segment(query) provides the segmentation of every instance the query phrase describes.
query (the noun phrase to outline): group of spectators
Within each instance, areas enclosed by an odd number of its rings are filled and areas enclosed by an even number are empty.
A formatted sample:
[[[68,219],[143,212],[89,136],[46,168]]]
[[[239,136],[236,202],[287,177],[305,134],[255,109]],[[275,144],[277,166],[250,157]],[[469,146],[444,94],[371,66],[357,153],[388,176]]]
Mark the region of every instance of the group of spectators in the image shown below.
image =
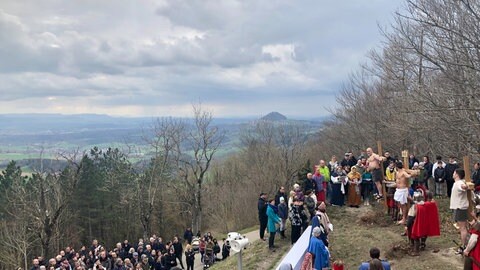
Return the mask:
[[[320,240],[328,255],[328,235],[332,230],[331,225],[325,212],[326,205],[358,207],[362,204],[367,207],[371,201],[386,199],[393,202],[390,207],[397,210],[395,214],[398,219],[398,204],[393,200],[398,172],[402,169],[402,162],[388,152],[378,155],[368,149],[357,157],[350,152],[345,153],[344,158],[339,162],[334,155],[329,162],[321,160],[303,180],[294,184],[289,193],[283,186],[279,188],[275,196],[267,200],[267,194],[261,192],[258,202],[258,212],[260,224],[260,239],[265,240],[265,229],[269,231],[268,246],[270,250],[275,251],[275,234],[279,234],[281,238],[285,238],[286,222],[290,221],[291,232],[290,237],[293,245],[309,225],[313,227],[310,246],[312,253]],[[414,155],[410,155],[404,168],[409,171],[415,170],[415,174],[409,175],[407,185],[412,198],[417,186],[422,186],[438,197],[451,196],[454,179],[453,174],[459,167],[454,157],[450,157],[447,164],[437,155],[435,163],[431,163],[429,157],[425,155],[420,162]],[[480,164],[475,164],[473,175],[473,180],[480,189]],[[382,182],[393,187],[393,193],[384,194]],[[314,260],[324,257],[314,253]],[[327,222],[315,222],[324,218]],[[373,254],[377,254],[374,249]],[[328,259],[323,261],[328,263]],[[375,265],[376,260],[372,260]],[[387,268],[384,263],[383,268]],[[317,266],[316,262],[312,263]]]
[[[31,270],[138,270],[165,270],[184,269],[183,255],[185,255],[185,259],[187,270],[194,270],[194,264],[196,251],[200,252],[202,263],[206,254],[211,251],[211,255],[215,256],[221,251],[218,243],[211,233],[207,233],[202,237],[199,231],[195,236],[189,227],[184,232],[185,248],[178,236],[174,236],[171,241],[164,242],[162,238],[154,235],[146,241],[139,239],[138,243],[130,244],[128,240],[124,240],[123,243],[117,243],[114,248],[109,250],[104,246],[100,244],[98,240],[93,240],[90,247],[83,246],[77,251],[70,247],[67,247],[59,252],[56,256],[47,260],[42,257],[33,258]],[[229,247],[224,245],[223,258],[229,256]]]

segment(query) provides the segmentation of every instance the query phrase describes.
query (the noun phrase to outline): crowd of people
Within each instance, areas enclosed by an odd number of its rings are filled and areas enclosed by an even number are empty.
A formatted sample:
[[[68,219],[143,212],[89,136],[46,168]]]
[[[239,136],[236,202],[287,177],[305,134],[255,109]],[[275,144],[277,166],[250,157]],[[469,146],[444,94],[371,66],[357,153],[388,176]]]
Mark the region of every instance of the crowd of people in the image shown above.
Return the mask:
[[[55,257],[48,259],[41,257],[33,258],[31,270],[135,270],[168,270],[181,269],[194,270],[195,256],[197,252],[201,255],[200,260],[202,264],[210,264],[217,260],[224,259],[230,255],[230,247],[225,241],[221,249],[217,240],[209,232],[202,236],[199,231],[195,236],[190,228],[187,228],[183,234],[185,243],[177,235],[173,237],[171,241],[164,242],[162,238],[154,235],[146,241],[141,239],[136,243],[132,244],[127,240],[117,243],[115,247],[109,250],[104,246],[100,244],[98,240],[93,240],[90,247],[83,246],[77,251],[70,247],[67,247],[59,252]],[[220,259],[220,251],[222,255]]]
[[[440,235],[438,208],[435,199],[450,197],[450,208],[453,214],[453,219],[460,232],[461,238],[460,251],[466,255],[477,256],[480,262],[480,248],[476,249],[477,238],[480,233],[480,225],[468,224],[467,220],[474,218],[475,213],[467,213],[469,203],[467,196],[468,185],[465,181],[465,171],[459,166],[454,156],[445,163],[440,155],[436,157],[436,161],[432,163],[428,156],[423,156],[420,162],[414,154],[408,155],[408,162],[404,162],[387,152],[379,155],[369,148],[357,157],[348,151],[340,162],[334,155],[330,161],[320,160],[305,177],[304,181],[296,182],[288,193],[285,187],[280,187],[274,197],[267,199],[267,194],[261,192],[258,204],[258,210],[260,225],[260,239],[265,240],[265,228],[269,231],[268,246],[271,251],[275,251],[275,235],[285,238],[285,231],[289,220],[291,244],[294,244],[309,225],[313,227],[309,251],[315,260],[311,262],[316,270],[329,265],[328,236],[332,228],[325,210],[327,205],[352,207],[369,206],[372,202],[385,203],[388,207],[388,212],[394,221],[405,228],[403,235],[407,237],[410,244],[410,255],[419,256],[421,250],[425,250],[427,238]],[[389,269],[388,263],[376,257],[378,249],[374,248],[371,252],[370,266],[363,264],[359,269]],[[475,163],[472,178],[475,189],[480,191],[480,163]],[[471,228],[472,242],[468,242],[467,238],[469,225]]]

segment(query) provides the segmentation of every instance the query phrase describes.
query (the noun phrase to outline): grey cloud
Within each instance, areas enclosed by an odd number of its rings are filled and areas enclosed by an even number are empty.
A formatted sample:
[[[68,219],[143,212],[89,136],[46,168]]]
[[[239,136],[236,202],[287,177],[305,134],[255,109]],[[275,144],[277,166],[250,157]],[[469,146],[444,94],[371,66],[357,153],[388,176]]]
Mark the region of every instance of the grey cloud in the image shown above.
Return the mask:
[[[127,0],[111,1],[63,1],[49,0],[31,3],[20,0],[7,2],[0,13],[0,91],[3,99],[17,102],[25,98],[57,96],[71,99],[74,105],[76,99],[90,98],[100,106],[159,106],[189,103],[193,100],[204,99],[215,103],[254,109],[264,102],[269,101],[268,106],[286,106],[287,101],[323,97],[333,103],[333,94],[339,84],[379,39],[375,18],[386,18],[399,1],[375,0],[367,2],[281,1],[219,1],[203,0],[165,1],[159,4],[151,1],[133,3]],[[273,53],[265,52],[264,47],[277,46],[292,46],[293,54],[285,59]]]

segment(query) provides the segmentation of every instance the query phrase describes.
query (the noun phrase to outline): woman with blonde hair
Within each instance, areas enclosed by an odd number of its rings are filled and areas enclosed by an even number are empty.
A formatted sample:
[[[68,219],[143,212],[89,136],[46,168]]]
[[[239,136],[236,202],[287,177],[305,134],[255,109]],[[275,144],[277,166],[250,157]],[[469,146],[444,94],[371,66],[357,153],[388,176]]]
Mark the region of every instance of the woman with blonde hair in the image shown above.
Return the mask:
[[[351,207],[356,207],[358,208],[361,203],[360,186],[361,180],[361,176],[359,172],[357,171],[357,167],[353,166],[347,176],[348,180],[348,191],[347,204]]]

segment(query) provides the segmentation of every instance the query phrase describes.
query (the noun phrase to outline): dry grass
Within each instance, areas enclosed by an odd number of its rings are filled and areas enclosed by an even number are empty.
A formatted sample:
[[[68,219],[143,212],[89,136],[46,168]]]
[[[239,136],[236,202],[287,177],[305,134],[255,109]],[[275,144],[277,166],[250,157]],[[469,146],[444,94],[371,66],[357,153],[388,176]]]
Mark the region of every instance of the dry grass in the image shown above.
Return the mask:
[[[339,259],[343,260],[349,269],[357,269],[361,262],[367,260],[369,256],[368,252],[370,247],[377,246],[382,252],[382,257],[386,257],[392,263],[392,268],[396,270],[435,269],[463,269],[463,262],[461,257],[454,254],[454,244],[452,240],[459,240],[459,235],[452,225],[450,212],[448,209],[448,199],[438,200],[441,223],[441,236],[428,239],[426,250],[421,252],[420,257],[412,257],[408,255],[409,245],[406,238],[400,235],[404,230],[403,226],[395,225],[384,213],[383,205],[375,205],[371,207],[351,208],[330,207],[328,211],[330,218],[334,224],[334,231],[330,237],[332,260]]]

